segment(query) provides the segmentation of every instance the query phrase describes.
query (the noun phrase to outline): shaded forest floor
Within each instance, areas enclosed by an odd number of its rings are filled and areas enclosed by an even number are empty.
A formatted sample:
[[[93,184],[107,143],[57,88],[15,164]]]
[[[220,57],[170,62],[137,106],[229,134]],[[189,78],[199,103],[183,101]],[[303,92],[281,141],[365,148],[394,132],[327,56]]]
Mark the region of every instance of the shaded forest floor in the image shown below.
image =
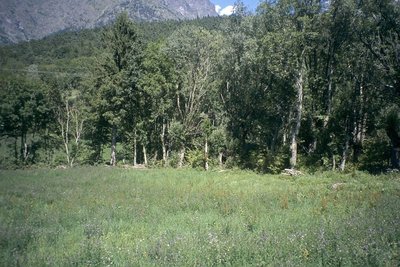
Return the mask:
[[[375,176],[357,172],[349,174],[326,173],[297,177],[260,175],[246,171],[205,172],[184,169],[180,170],[160,169],[138,170],[86,167],[63,170],[34,170],[0,171],[0,266],[70,266],[115,265],[119,266],[180,265],[210,265],[298,266],[317,265],[398,266],[400,262],[400,178],[398,174]]]

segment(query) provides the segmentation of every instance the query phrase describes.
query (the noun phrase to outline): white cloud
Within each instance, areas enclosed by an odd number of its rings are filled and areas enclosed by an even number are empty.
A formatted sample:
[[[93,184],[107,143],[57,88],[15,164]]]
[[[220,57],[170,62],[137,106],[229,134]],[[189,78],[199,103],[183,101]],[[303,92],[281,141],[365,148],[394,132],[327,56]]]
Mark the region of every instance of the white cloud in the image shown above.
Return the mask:
[[[230,5],[225,7],[226,8],[221,8],[221,6],[217,5],[215,7],[216,12],[221,16],[228,16],[233,14],[234,12],[234,6]]]

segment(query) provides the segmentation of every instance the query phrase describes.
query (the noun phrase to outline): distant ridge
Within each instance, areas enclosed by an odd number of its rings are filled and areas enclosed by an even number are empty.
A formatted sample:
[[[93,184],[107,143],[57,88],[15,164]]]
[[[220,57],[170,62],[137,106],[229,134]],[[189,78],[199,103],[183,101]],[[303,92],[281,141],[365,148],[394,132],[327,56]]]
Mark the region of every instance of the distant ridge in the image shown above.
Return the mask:
[[[118,14],[124,11],[128,12],[130,18],[139,21],[153,21],[171,19],[191,19],[199,17],[212,16],[216,16],[215,6],[208,0],[0,0],[0,44],[16,43],[33,39],[40,39],[53,33],[68,30],[75,30],[105,25],[113,21]]]

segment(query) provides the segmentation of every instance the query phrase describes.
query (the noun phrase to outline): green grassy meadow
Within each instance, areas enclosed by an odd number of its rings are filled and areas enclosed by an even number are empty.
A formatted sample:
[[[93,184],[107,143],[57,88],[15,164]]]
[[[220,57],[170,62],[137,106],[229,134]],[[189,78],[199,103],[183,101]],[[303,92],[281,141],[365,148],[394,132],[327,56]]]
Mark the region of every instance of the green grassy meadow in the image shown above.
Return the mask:
[[[62,170],[39,169],[33,170],[0,171],[0,266],[222,266],[400,266],[400,174],[374,176],[358,172],[347,174],[325,173],[295,177],[263,175],[242,171],[206,172],[186,169],[180,170],[164,169],[134,170],[100,167],[87,167]],[[335,190],[331,187],[341,182]]]

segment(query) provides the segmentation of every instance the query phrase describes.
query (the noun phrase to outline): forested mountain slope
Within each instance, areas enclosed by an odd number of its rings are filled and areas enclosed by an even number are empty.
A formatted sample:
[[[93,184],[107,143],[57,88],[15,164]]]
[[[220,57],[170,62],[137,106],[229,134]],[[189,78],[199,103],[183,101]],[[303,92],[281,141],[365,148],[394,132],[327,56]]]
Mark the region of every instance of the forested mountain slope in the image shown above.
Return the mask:
[[[70,0],[66,1],[62,0],[2,0],[0,3],[0,43],[12,43],[34,39],[39,39],[56,32],[67,30],[74,30],[94,27],[107,24],[115,19],[116,15],[124,11],[128,12],[130,18],[139,21],[153,21],[169,19],[190,19],[207,16],[216,16],[215,7],[209,0]]]

